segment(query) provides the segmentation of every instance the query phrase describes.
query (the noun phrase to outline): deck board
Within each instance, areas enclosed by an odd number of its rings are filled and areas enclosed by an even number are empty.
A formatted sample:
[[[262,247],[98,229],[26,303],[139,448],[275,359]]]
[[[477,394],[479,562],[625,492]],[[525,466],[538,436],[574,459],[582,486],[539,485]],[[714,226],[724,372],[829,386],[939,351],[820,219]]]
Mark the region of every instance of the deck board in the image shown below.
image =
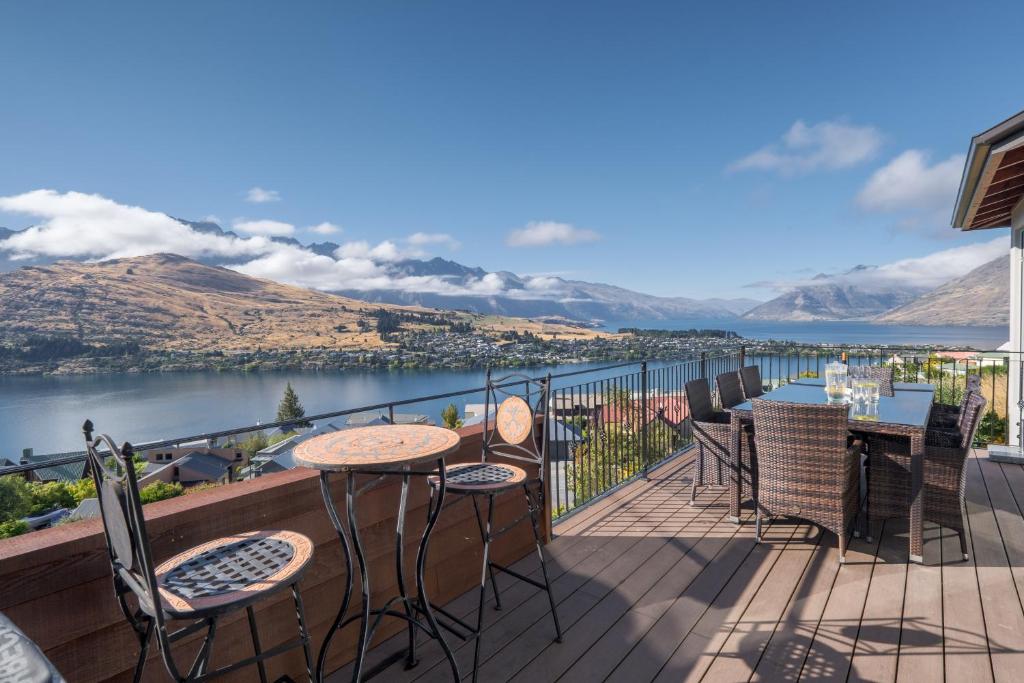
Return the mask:
[[[1024,466],[987,462],[983,451],[970,461],[967,493],[969,561],[962,561],[956,533],[929,524],[926,528],[925,566],[907,564],[907,520],[876,521],[873,540],[851,539],[845,566],[839,566],[835,536],[798,520],[776,520],[765,530],[765,543],[754,543],[752,511],[745,507],[740,526],[727,521],[724,488],[711,487],[701,493],[696,506],[687,506],[691,459],[684,456],[658,469],[649,479],[625,486],[555,526],[549,563],[565,639],[556,644],[545,594],[510,577],[500,577],[504,610],[496,611],[487,595],[480,681],[708,681],[836,679],[884,681],[907,680],[1019,681],[1024,664]],[[380,678],[389,681],[450,681],[450,673],[437,644],[424,642],[420,650],[420,665],[408,672],[396,665]],[[477,594],[473,590],[445,606],[463,619],[475,621]],[[470,679],[474,643],[449,639],[464,677]],[[370,657],[374,662],[403,645],[398,636],[374,648]],[[518,570],[540,576],[535,557],[516,564]],[[332,674],[331,681],[350,680],[350,667]]]

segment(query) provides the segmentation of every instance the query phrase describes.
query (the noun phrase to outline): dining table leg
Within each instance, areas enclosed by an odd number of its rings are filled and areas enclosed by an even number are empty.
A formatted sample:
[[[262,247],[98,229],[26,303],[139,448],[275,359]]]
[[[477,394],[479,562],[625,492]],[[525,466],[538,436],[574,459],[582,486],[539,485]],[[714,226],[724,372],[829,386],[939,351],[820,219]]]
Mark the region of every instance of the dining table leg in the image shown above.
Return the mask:
[[[924,502],[924,453],[925,437],[924,430],[918,430],[910,436],[911,466],[911,493],[909,558],[912,563],[923,563],[923,524]]]
[[[740,418],[733,412],[730,421],[731,433],[729,478],[729,520],[735,524],[740,524],[740,507],[742,495],[742,483],[741,468],[742,426]]]
[[[316,669],[316,680],[320,683],[324,680],[326,659],[332,639],[344,622],[350,604],[353,591],[353,566],[351,548],[343,523],[339,516],[330,491],[329,471],[320,471],[320,483],[321,491],[329,517],[341,543],[346,569],[346,583],[342,601],[334,621],[330,627],[318,654]],[[350,479],[353,475],[347,474]]]

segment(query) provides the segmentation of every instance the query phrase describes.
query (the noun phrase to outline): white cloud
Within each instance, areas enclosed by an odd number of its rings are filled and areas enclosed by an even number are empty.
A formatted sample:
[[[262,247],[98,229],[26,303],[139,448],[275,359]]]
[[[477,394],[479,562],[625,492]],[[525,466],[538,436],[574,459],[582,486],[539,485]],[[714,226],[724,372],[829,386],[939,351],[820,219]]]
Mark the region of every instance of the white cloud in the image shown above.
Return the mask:
[[[1004,236],[989,241],[949,248],[920,257],[902,259],[878,266],[859,267],[846,272],[808,279],[756,283],[752,286],[766,287],[783,291],[799,286],[822,284],[852,285],[868,290],[901,286],[909,288],[930,289],[963,275],[980,266],[1008,253],[1009,245]]]
[[[335,251],[335,256],[340,259],[355,258],[371,259],[375,261],[389,262],[403,259],[409,256],[400,251],[394,242],[387,240],[372,247],[367,241],[356,241],[343,244]]]
[[[280,201],[281,197],[278,191],[265,189],[255,185],[246,192],[245,201],[252,203],[264,203]]]
[[[321,235],[331,235],[336,234],[342,231],[341,227],[329,222],[322,222],[316,225],[307,227],[306,230]]]
[[[577,228],[569,224],[549,221],[532,221],[522,228],[509,232],[506,242],[509,246],[518,247],[526,247],[543,246],[557,243],[569,245],[596,241],[601,238],[596,232],[586,229]]]
[[[875,156],[882,144],[882,134],[873,126],[855,126],[842,121],[826,121],[809,125],[798,119],[782,137],[781,142],[768,145],[733,163],[727,169],[731,171],[750,170],[763,170],[776,171],[789,175],[809,172],[821,169],[831,170],[847,168],[866,161]]]
[[[420,247],[432,245],[442,245],[452,250],[456,250],[461,246],[460,242],[450,235],[445,233],[431,233],[417,232],[406,238],[407,243],[415,247]]]
[[[153,212],[140,207],[120,204],[99,195],[74,192],[60,193],[54,190],[40,189],[19,195],[0,197],[0,211],[35,216],[39,224],[20,232],[0,243],[0,249],[11,252],[15,258],[37,256],[107,259],[128,257],[165,252],[191,257],[216,256],[244,256],[264,253],[273,246],[265,238],[242,239],[197,232],[163,213]]]
[[[214,214],[208,214],[201,219],[202,222],[207,222],[214,223],[220,225],[222,224],[220,217]]]
[[[896,212],[911,210],[938,211],[950,212],[957,192],[965,159],[964,155],[957,154],[929,166],[929,153],[912,149],[902,153],[874,172],[858,195],[857,202],[865,211]]]
[[[272,236],[290,236],[294,234],[295,228],[293,224],[270,220],[253,220],[237,219],[231,224],[234,229],[251,235]]]
[[[549,291],[560,287],[562,282],[559,278],[548,276],[534,276],[525,280],[526,288],[532,291]]]

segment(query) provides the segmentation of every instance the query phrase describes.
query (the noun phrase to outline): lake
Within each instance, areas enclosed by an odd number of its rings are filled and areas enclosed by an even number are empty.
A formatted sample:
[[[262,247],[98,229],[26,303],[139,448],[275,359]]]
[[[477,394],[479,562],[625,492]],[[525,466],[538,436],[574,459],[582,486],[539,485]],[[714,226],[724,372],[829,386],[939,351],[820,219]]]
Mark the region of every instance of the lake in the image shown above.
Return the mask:
[[[33,447],[38,454],[82,449],[81,425],[85,418],[92,419],[100,431],[109,431],[117,440],[152,441],[272,421],[286,383],[291,382],[309,415],[483,386],[483,370],[366,371],[233,373],[199,372],[155,374],[118,374],[50,377],[28,376],[0,376],[0,455],[17,461],[22,448]],[[968,345],[981,349],[994,348],[1006,341],[1006,328],[970,328],[883,326],[849,322],[771,323],[756,321],[676,321],[675,327],[727,327],[751,338],[780,338],[803,342]],[[465,404],[483,402],[482,394],[415,404],[398,411],[424,413],[436,421],[442,408],[452,401],[461,411]],[[532,375],[599,366],[580,364],[569,366],[523,370]],[[576,382],[625,373],[624,369],[617,369],[570,380]],[[664,321],[631,324],[641,327],[669,327]],[[672,363],[659,362],[649,365],[654,368]]]

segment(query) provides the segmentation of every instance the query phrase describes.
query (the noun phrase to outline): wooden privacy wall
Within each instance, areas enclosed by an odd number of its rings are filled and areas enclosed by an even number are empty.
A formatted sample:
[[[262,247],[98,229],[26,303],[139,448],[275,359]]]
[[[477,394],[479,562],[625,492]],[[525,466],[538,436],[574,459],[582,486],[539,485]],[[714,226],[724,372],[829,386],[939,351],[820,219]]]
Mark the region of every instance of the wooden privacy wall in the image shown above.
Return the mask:
[[[70,682],[129,681],[139,648],[116,603],[100,519],[96,518],[0,541],[0,609],[36,641]],[[262,528],[290,529],[308,535],[316,544],[314,561],[300,585],[313,638],[314,659],[340,604],[346,579],[341,545],[325,511],[316,472],[297,469],[145,506],[148,530],[156,561],[218,536]],[[433,603],[442,604],[479,584],[482,545],[470,502],[463,500],[443,510],[431,539],[426,572],[427,589]],[[393,477],[388,483],[363,495],[359,501],[359,519],[375,600],[395,592],[394,536],[400,479]],[[255,606],[264,650],[298,636],[297,623],[289,591]],[[221,665],[253,654],[244,610],[221,621],[214,644],[214,664]],[[415,550],[426,519],[427,485],[419,476],[411,483],[406,533],[407,582],[412,585]],[[493,544],[494,561],[510,564],[533,551],[533,536],[526,522]],[[267,661],[271,681],[286,673],[296,680],[305,680],[301,650],[295,650]],[[357,627],[349,626],[333,640],[328,670],[339,668],[354,657]],[[449,463],[479,460],[482,438],[480,425],[460,430],[463,440],[460,450],[448,459]],[[507,493],[495,509],[498,529],[523,512],[523,496]],[[145,681],[164,681],[169,679],[154,641],[146,671]],[[196,636],[176,644],[177,659],[183,666],[195,654]],[[333,477],[333,491],[340,513],[344,516],[344,476]],[[380,642],[403,627],[401,622],[387,619],[374,641]],[[254,667],[221,680],[253,681]],[[356,575],[351,613],[360,607],[359,581]]]

